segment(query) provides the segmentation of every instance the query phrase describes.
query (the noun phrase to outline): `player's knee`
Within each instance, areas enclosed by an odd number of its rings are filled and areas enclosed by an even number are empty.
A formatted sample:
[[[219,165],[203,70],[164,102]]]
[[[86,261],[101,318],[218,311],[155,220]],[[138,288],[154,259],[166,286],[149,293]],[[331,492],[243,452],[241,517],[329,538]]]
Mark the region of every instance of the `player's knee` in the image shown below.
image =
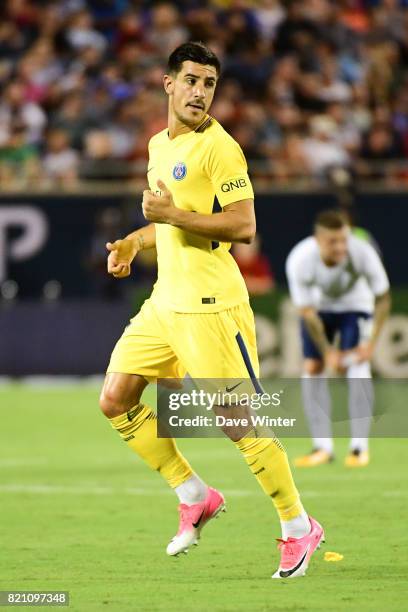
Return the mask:
[[[140,403],[140,399],[147,382],[144,378],[134,375],[110,373],[106,377],[100,397],[99,404],[102,411],[109,419],[120,415],[128,411],[133,407]]]
[[[243,433],[240,428],[222,427],[221,428],[224,433],[231,441],[235,443],[239,441],[245,437],[245,432]]]
[[[102,411],[107,418],[112,418],[119,415],[128,410],[128,408],[123,400],[122,394],[114,388],[110,387],[106,388],[104,387],[100,395],[99,401],[99,405]]]
[[[315,376],[321,374],[324,370],[324,365],[323,361],[319,360],[311,359],[305,359],[303,369],[304,373],[310,376]]]

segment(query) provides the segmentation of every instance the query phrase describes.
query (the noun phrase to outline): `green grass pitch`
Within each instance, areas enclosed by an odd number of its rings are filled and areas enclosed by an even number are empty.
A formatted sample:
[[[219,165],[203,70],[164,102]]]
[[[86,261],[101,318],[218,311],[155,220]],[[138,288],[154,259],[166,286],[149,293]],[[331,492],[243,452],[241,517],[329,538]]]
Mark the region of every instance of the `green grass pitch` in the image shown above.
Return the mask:
[[[407,475],[408,448],[406,440],[372,440],[372,463],[365,469],[347,472],[342,463],[347,441],[336,441],[337,463],[310,471],[294,471],[306,507],[326,528],[326,544],[313,558],[306,578],[273,582],[270,577],[279,562],[274,540],[279,534],[279,524],[270,500],[264,496],[238,453],[228,440],[182,440],[179,445],[204,479],[225,493],[229,512],[204,529],[200,546],[177,558],[167,558],[164,548],[177,529],[176,498],[157,474],[150,472],[119,438],[97,408],[97,389],[83,386],[56,389],[32,388],[16,385],[0,388],[1,423],[0,432],[0,590],[70,590],[71,611],[208,611],[327,611],[406,610],[408,564],[407,505],[408,498]],[[308,440],[291,440],[286,444],[290,457],[310,449]],[[342,553],[344,560],[335,564],[323,561],[324,550]]]

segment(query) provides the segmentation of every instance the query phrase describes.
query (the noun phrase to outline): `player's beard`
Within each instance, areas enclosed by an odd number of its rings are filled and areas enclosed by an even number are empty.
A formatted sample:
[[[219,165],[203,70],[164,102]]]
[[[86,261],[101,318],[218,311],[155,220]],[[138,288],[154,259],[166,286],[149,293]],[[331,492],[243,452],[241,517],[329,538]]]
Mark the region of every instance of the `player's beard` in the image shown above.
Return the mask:
[[[192,129],[196,128],[203,120],[206,114],[206,109],[203,109],[202,113],[201,113],[197,119],[190,118],[187,116],[175,110],[175,114],[178,121]]]

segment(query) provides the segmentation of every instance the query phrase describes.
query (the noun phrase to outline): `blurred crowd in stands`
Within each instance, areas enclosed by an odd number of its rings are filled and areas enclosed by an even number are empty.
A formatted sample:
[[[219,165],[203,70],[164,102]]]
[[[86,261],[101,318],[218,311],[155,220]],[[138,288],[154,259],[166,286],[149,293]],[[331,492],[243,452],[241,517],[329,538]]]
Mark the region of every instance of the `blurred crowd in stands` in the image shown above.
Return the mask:
[[[166,58],[177,45],[189,39],[204,41],[220,56],[224,70],[211,112],[243,147],[255,179],[264,184],[324,184],[331,180],[341,185],[356,178],[408,184],[408,0],[184,0],[168,2],[133,0],[2,0],[0,11],[0,187],[7,188],[34,186],[42,188],[75,188],[80,181],[116,179],[141,180],[145,173],[148,138],[166,126],[166,101],[161,84]]]

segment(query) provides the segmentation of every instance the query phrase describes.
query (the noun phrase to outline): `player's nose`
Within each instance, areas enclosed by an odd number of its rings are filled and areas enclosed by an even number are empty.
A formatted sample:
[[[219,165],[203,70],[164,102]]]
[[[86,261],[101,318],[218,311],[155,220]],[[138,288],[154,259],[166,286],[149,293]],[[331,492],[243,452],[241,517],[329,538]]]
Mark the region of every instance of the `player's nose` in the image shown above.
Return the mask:
[[[204,86],[200,85],[201,84],[196,84],[193,94],[195,99],[197,100],[204,101],[206,94]]]

